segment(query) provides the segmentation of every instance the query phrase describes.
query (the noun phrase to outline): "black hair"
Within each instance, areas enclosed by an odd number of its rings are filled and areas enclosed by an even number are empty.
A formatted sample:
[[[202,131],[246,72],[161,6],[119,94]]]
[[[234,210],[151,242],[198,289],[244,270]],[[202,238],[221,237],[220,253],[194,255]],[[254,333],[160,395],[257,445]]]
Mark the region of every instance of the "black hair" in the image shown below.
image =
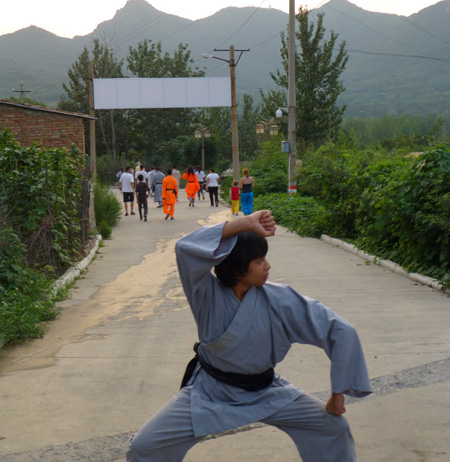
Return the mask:
[[[144,178],[142,174],[140,174],[139,173],[138,178],[139,181],[143,181]]]
[[[167,173],[168,175],[172,175],[172,169],[168,169]]]
[[[265,257],[268,250],[267,240],[263,237],[253,232],[242,232],[237,235],[237,241],[231,253],[219,264],[214,267],[215,274],[224,286],[229,287],[235,286],[239,281],[240,277],[247,273],[251,261],[256,259]]]

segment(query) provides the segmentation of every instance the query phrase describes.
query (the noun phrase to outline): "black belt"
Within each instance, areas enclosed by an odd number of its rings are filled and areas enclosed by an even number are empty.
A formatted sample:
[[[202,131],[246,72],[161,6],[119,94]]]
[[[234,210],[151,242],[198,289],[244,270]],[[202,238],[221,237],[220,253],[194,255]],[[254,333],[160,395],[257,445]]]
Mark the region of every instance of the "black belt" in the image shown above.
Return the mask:
[[[195,181],[186,181],[189,183],[195,183]]]
[[[271,368],[259,374],[243,374],[223,371],[205,362],[198,354],[198,349],[199,343],[195,342],[194,349],[196,355],[188,364],[182,381],[181,388],[186,386],[194,371],[198,363],[200,363],[201,367],[210,375],[217,380],[236,387],[241,388],[247,391],[259,391],[265,389],[272,383],[274,376],[274,369]]]
[[[161,185],[163,183],[154,183],[154,185]]]

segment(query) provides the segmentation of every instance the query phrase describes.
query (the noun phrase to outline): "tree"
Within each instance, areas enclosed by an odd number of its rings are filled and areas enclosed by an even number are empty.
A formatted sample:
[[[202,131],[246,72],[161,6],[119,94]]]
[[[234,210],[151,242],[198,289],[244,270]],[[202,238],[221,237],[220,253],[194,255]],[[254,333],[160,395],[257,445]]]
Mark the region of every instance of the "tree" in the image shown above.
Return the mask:
[[[254,98],[250,95],[244,92],[243,99],[243,108],[242,115],[238,117],[239,121],[239,147],[241,158],[244,160],[252,159],[258,147],[258,141],[256,133],[256,124],[260,122],[261,118],[260,112],[258,107],[254,108]]]
[[[305,149],[312,144],[318,144],[335,136],[343,117],[345,106],[338,107],[337,102],[338,97],[344,90],[340,78],[348,59],[344,41],[337,45],[338,34],[331,31],[330,40],[324,40],[325,30],[323,25],[324,13],[318,14],[316,26],[311,22],[309,16],[310,12],[305,8],[301,7],[296,17],[300,29],[295,33],[300,46],[300,52],[296,56],[297,135],[299,148]],[[287,72],[288,64],[288,43],[283,33],[281,53],[284,73],[278,70],[271,74],[272,79],[281,87],[287,88],[288,84]],[[333,51],[337,46],[337,52]]]
[[[116,58],[114,51],[106,45],[100,43],[99,39],[94,39],[92,53],[85,47],[75,63],[71,67],[68,72],[69,79],[68,84],[62,84],[67,96],[59,101],[58,105],[59,109],[88,114],[90,110],[89,101],[89,61],[93,60],[94,72],[94,78],[123,78],[122,66],[124,61]],[[115,158],[117,153],[125,148],[127,137],[127,116],[123,111],[96,111],[99,129],[96,136],[97,151],[106,153]],[[87,143],[90,138],[86,132]]]
[[[193,123],[198,116],[198,110],[194,109],[175,108],[173,109],[149,109],[129,112],[132,118],[132,135],[133,141],[132,145],[135,150],[143,153],[144,157],[151,158],[152,163],[163,164],[170,164],[172,159],[167,159],[163,149],[167,142],[181,135],[193,135],[195,129]],[[136,48],[130,47],[127,59],[128,68],[134,76],[142,78],[202,77],[205,73],[197,68],[192,68],[193,61],[187,45],[179,44],[172,56],[167,52],[163,52],[161,42],[155,43],[147,39],[137,44]]]

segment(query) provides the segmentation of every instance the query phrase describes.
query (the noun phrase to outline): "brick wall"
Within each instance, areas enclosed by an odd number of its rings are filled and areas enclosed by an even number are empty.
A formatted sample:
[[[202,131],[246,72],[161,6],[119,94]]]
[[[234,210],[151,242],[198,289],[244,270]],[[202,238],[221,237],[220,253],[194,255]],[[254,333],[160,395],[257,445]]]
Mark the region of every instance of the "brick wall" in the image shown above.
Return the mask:
[[[62,113],[52,112],[46,111],[42,109],[33,109],[25,107],[4,105],[0,103],[0,130],[7,128],[11,129],[19,143],[23,145],[28,145],[34,142],[49,148],[65,147],[70,151],[72,144],[76,144],[81,151],[85,152],[84,119],[79,116],[74,116]]]

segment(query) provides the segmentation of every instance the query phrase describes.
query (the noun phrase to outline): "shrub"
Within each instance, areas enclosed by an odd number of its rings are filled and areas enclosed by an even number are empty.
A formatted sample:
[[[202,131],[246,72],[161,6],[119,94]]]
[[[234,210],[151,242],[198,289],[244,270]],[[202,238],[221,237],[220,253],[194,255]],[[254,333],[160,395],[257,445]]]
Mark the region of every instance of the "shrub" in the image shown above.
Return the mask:
[[[104,239],[109,239],[112,233],[112,227],[108,225],[108,223],[104,220],[103,220],[97,225],[99,233],[101,234]]]
[[[271,210],[277,223],[302,236],[318,237],[321,234],[326,231],[326,222],[325,217],[326,209],[318,203],[315,199],[308,197],[303,197],[299,195],[291,196],[279,193],[256,197],[254,201],[254,209],[259,210],[266,209]]]
[[[450,272],[450,150],[440,147],[424,153],[416,159],[411,160],[400,169],[394,169],[385,174],[378,174],[362,196],[358,212],[357,229],[360,236],[358,240],[359,244],[383,254],[412,269],[441,278],[449,278]]]
[[[56,298],[52,291],[52,279],[46,275],[38,272],[27,266],[24,259],[25,247],[12,229],[5,229],[0,232],[0,346],[9,342],[38,337],[42,335],[45,329],[43,321],[55,319],[57,312],[54,308]]]
[[[112,191],[105,185],[99,182],[97,182],[94,187],[94,203],[96,223],[98,224],[99,230],[104,238],[108,238],[102,233],[105,232],[111,234],[110,229],[116,225],[122,213],[122,208],[121,204]],[[107,227],[104,227],[106,223]]]

